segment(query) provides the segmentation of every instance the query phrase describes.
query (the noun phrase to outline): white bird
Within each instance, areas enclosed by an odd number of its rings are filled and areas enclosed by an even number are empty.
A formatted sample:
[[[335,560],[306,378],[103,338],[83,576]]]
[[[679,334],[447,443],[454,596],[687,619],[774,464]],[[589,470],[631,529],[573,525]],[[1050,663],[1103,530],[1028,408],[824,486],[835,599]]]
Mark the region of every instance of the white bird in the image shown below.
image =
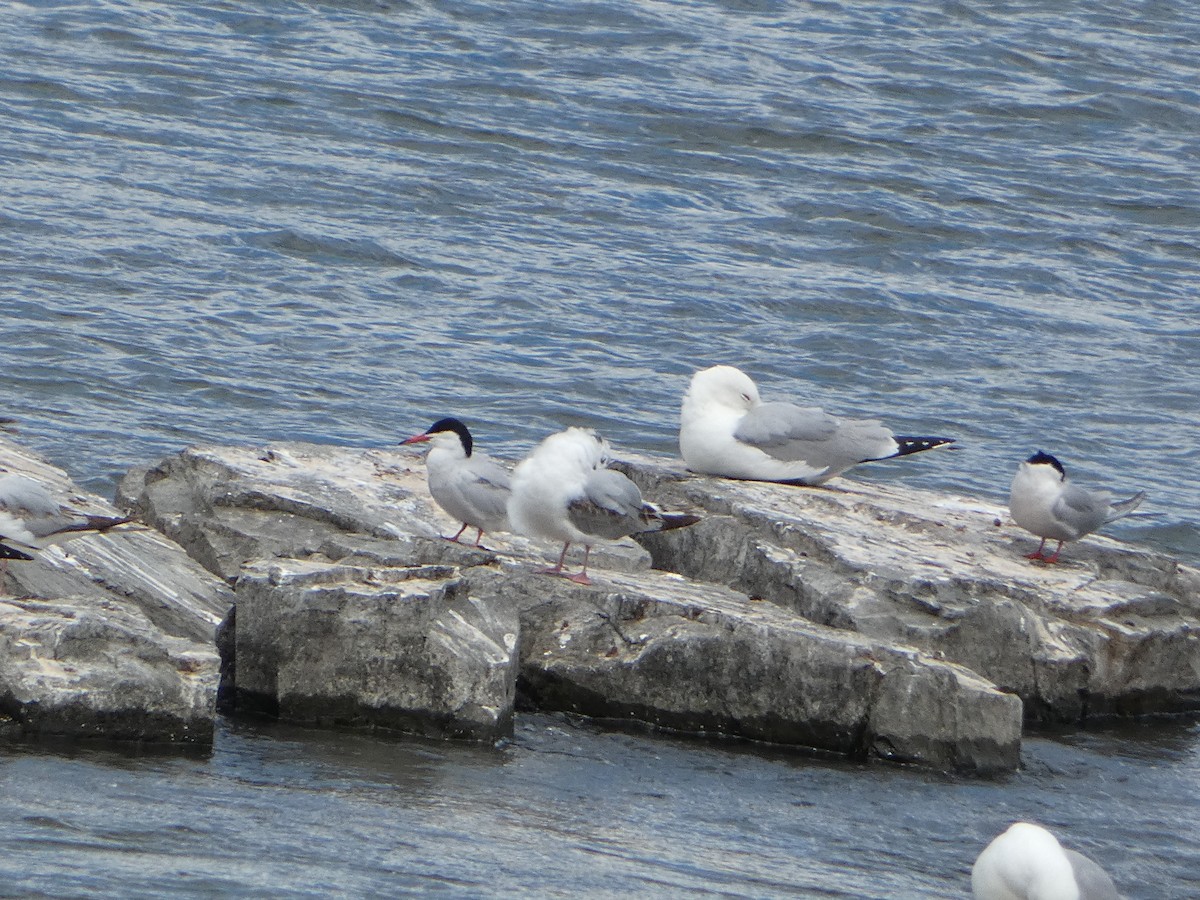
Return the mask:
[[[1011,486],[1009,505],[1011,515],[1018,526],[1041,538],[1038,550],[1026,557],[1048,563],[1056,563],[1065,542],[1076,540],[1128,514],[1138,507],[1146,496],[1144,490],[1120,502],[1113,502],[1109,492],[1084,490],[1070,482],[1061,463],[1051,455],[1039,451],[1019,465]],[[1059,541],[1053,556],[1046,557],[1043,552],[1047,538]]]
[[[402,445],[429,442],[431,446],[426,458],[427,482],[431,496],[443,510],[463,524],[457,533],[448,539],[457,542],[468,526],[477,528],[476,547],[480,546],[484,532],[509,531],[507,508],[510,492],[510,473],[500,464],[483,453],[474,451],[474,442],[466,425],[456,418],[443,418],[434,423],[427,431],[402,441]]]
[[[679,439],[681,453],[689,469],[698,473],[740,479],[812,485],[819,485],[859,463],[898,457],[954,443],[952,438],[896,436],[877,420],[841,420],[816,407],[802,407],[785,401],[762,402],[753,379],[734,367],[719,365],[694,373],[682,403]]]
[[[103,532],[113,527],[133,521],[131,516],[119,517],[93,515],[81,512],[60,504],[41,483],[22,475],[9,474],[0,477],[0,585],[6,575],[10,560],[30,560],[35,557],[27,551],[40,549],[49,544],[88,532]]]
[[[1110,877],[1097,863],[1077,852],[1063,848],[1051,832],[1035,824],[1018,821],[991,842],[979,855],[972,869],[972,889],[975,900],[1119,900],[1119,895]]]
[[[698,516],[663,513],[643,499],[639,488],[622,473],[607,468],[609,444],[591,429],[572,427],[546,437],[514,471],[508,511],[513,528],[524,535],[563,542],[563,549],[556,566],[540,571],[544,574],[562,575],[579,584],[590,584],[587,567],[591,546],[599,540],[617,540],[630,534],[667,530],[693,524],[699,520]],[[585,551],[582,571],[573,575],[564,575],[563,566],[570,543],[584,543]]]

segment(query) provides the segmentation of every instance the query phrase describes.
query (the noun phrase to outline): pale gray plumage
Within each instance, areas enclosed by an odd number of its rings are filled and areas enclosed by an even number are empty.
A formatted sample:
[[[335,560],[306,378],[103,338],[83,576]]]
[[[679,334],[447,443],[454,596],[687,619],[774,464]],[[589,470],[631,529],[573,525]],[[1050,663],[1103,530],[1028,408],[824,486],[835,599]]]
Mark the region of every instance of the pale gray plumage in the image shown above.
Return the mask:
[[[1064,849],[1052,833],[1039,825],[1026,822],[1016,822],[992,841],[978,856],[972,868],[971,882],[974,900],[1121,900],[1111,878],[1098,864],[1076,851]]]
[[[0,572],[7,573],[8,560],[30,560],[32,555],[24,551],[40,549],[50,544],[90,532],[100,532],[131,521],[133,517],[118,517],[87,514],[73,509],[58,502],[41,483],[22,475],[8,474],[0,477]]]
[[[457,541],[468,526],[477,528],[476,546],[480,545],[484,532],[508,531],[507,506],[511,490],[509,471],[485,454],[475,451],[473,439],[467,427],[457,419],[447,418],[438,421],[425,432],[406,439],[402,444],[430,442],[432,447],[426,457],[427,481],[431,496],[447,513],[464,524],[451,540]]]
[[[587,562],[592,544],[599,540],[615,540],[636,533],[681,527],[697,522],[699,517],[662,513],[644,501],[638,487],[622,473],[608,469],[607,443],[592,430],[573,427],[547,437],[518,465],[513,477],[509,514],[512,525],[519,533],[563,542],[563,549],[556,566],[545,572],[562,576],[566,552],[571,543],[583,543],[585,547],[583,571],[568,578],[588,585]]]
[[[1040,451],[1020,464],[1012,482],[1009,501],[1010,513],[1018,526],[1041,538],[1039,548],[1028,558],[1052,563],[1057,561],[1064,543],[1077,540],[1134,511],[1146,497],[1145,492],[1140,492],[1122,501],[1114,502],[1109,492],[1088,490],[1075,485],[1067,478],[1064,467],[1055,457]],[[1058,541],[1058,549],[1048,558],[1042,553],[1047,539]]]
[[[43,485],[25,476],[11,474],[0,477],[0,539],[36,549],[76,534],[103,530],[132,521],[132,517],[118,517],[88,514],[59,503]]]
[[[819,485],[859,463],[902,456],[954,443],[948,438],[896,436],[877,419],[844,420],[816,408],[778,401],[763,403],[752,378],[732,366],[714,366],[694,374],[681,406],[679,441],[681,454],[690,469],[699,473],[741,479]]]

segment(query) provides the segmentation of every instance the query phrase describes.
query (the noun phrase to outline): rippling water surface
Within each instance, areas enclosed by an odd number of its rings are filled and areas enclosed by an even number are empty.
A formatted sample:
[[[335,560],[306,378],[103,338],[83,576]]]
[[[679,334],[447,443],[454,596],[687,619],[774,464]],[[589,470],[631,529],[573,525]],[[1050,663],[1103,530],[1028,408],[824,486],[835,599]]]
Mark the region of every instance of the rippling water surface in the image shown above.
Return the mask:
[[[513,456],[566,422],[597,426],[619,447],[673,454],[678,400],[694,368],[731,362],[756,375],[764,393],[882,417],[902,432],[958,435],[966,452],[878,467],[871,476],[1001,499],[1017,461],[1039,447],[1058,454],[1083,482],[1150,493],[1144,512],[1111,532],[1200,563],[1199,403],[1200,11],[1188,3],[596,2],[586,3],[36,3],[7,5],[0,35],[0,386],[27,442],[103,493],[125,469],[193,442],[299,438],[364,445],[390,443],[447,413],[462,416],[497,454]],[[114,891],[128,875],[149,896],[179,882],[197,893],[441,890],[447,893],[711,890],[739,894],[961,897],[967,860],[1004,818],[1035,814],[1106,858],[1131,897],[1196,897],[1199,862],[1195,821],[1196,733],[1187,729],[1033,745],[1031,771],[1002,786],[978,786],[685,747],[529,726],[514,747],[497,754],[225,731],[212,761],[117,762],[107,758],[4,757],[6,840],[32,862],[18,891],[63,896]],[[86,786],[101,790],[116,810],[98,822]],[[511,789],[540,797],[514,812]],[[354,752],[373,757],[361,768],[341,766]]]

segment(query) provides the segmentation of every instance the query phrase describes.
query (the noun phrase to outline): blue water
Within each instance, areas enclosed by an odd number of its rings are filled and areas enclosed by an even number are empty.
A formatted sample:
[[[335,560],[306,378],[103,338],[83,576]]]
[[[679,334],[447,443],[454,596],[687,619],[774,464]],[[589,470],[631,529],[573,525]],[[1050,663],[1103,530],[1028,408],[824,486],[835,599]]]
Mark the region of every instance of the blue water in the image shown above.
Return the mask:
[[[1200,408],[1200,63],[1200,8],[1182,2],[1046,3],[864,2],[384,3],[32,3],[6,6],[0,40],[0,414],[21,420],[21,438],[103,494],[127,468],[193,443],[299,438],[367,446],[393,442],[450,413],[464,418],[491,452],[514,457],[564,423],[595,425],[618,447],[673,454],[679,398],[693,369],[725,361],[753,373],[765,394],[883,418],[899,432],[957,435],[967,450],[883,465],[859,475],[1001,499],[1017,462],[1038,448],[1057,454],[1081,483],[1150,494],[1142,512],[1109,532],[1200,564],[1197,413]],[[1056,795],[1059,773],[1040,769],[1016,780],[1031,799],[1004,811],[1044,816],[1126,873],[1129,896],[1193,896],[1200,859],[1178,785],[1200,782],[1195,732],[1182,725],[1146,740],[1175,747],[1164,757],[1127,738],[1046,745],[1067,770],[1116,772],[1092,806],[1034,804],[1034,794]],[[878,881],[881,896],[961,896],[963,854],[1000,825],[947,832],[944,784],[921,781],[921,801],[877,811],[879,789],[907,776],[836,769],[824,773],[813,808],[840,808],[863,828],[826,843],[820,829],[770,860],[812,856],[834,896],[868,896],[862,881],[840,893],[836,877],[889,828],[900,836],[910,882]],[[1,765],[47,777],[111,778],[121,815],[137,818],[188,785],[260,756],[298,757],[296,778],[324,739],[288,741],[226,733],[211,760],[147,764],[10,757]],[[725,763],[737,776],[752,816],[679,819],[670,839],[639,849],[648,871],[675,858],[676,842],[752,855],[764,843],[760,822],[787,823],[797,815],[775,780],[808,767],[746,754]],[[133,858],[121,841],[72,851],[70,842],[45,857],[87,870],[65,895],[112,891]],[[603,854],[587,851],[575,877],[543,858],[510,863],[506,892],[578,893]],[[657,885],[664,894],[714,878],[714,890],[757,895],[817,889],[798,877],[735,867]],[[298,873],[249,868],[211,886],[232,893],[297,890]],[[282,819],[331,802],[351,771],[315,793],[283,785],[270,796]],[[703,806],[712,781],[684,761],[662,773],[666,795]],[[447,893],[485,893],[513,838],[497,837],[480,882],[447,882]],[[650,876],[626,859],[600,892],[654,891]],[[313,859],[340,860],[359,839],[332,831]],[[1155,805],[1165,825],[1125,828],[1132,804]],[[583,733],[571,769],[584,771],[598,737]],[[448,768],[472,772],[469,752],[442,749]],[[202,829],[178,841],[204,847],[229,833]],[[567,779],[557,803],[598,794]],[[654,756],[658,743],[629,740],[636,753]],[[545,866],[565,883],[529,881]],[[588,826],[603,835],[603,804]],[[372,768],[362,783],[391,783]],[[541,772],[546,753],[521,763]]]

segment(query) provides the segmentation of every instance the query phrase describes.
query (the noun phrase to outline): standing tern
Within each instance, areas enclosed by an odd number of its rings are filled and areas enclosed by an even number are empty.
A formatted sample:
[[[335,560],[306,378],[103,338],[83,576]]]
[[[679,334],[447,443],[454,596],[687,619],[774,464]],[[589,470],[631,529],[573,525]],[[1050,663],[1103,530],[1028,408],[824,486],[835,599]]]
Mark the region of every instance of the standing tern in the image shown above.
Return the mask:
[[[972,869],[972,890],[975,900],[1119,900],[1119,895],[1109,875],[1095,862],[1076,851],[1064,849],[1052,833],[1036,824],[1017,822],[991,842],[979,855]]]
[[[39,549],[49,544],[90,532],[101,532],[132,521],[132,516],[118,517],[86,514],[60,504],[41,483],[21,475],[9,474],[0,477],[0,587],[3,582],[10,560],[30,560],[34,557],[27,551]]]
[[[644,501],[638,487],[622,473],[607,468],[609,444],[590,428],[570,427],[543,440],[515,469],[508,511],[510,520],[517,531],[530,536],[563,542],[563,548],[556,566],[539,571],[543,574],[561,575],[578,584],[592,584],[586,571],[591,547],[597,540],[616,540],[632,534],[673,529],[699,522],[699,516],[664,513]],[[585,551],[582,571],[567,576],[562,569],[570,543],[584,543]]]
[[[1038,549],[1026,558],[1051,564],[1056,563],[1065,542],[1076,540],[1130,513],[1140,505],[1146,496],[1144,490],[1120,502],[1113,502],[1109,492],[1084,490],[1070,482],[1061,463],[1053,456],[1039,451],[1019,465],[1011,486],[1009,505],[1011,515],[1018,526],[1041,538]],[[1047,539],[1059,541],[1054,554],[1048,557],[1043,553]]]
[[[466,425],[456,418],[449,417],[438,420],[426,431],[402,441],[402,445],[429,442],[431,446],[426,458],[427,482],[431,496],[440,507],[463,524],[457,533],[448,539],[457,542],[467,527],[475,527],[477,531],[475,546],[480,547],[484,532],[509,530],[506,510],[510,492],[510,474],[505,468],[482,452],[474,452],[474,442]]]
[[[896,436],[878,421],[839,419],[816,407],[803,407],[784,401],[762,402],[753,379],[734,367],[719,365],[694,373],[682,403],[679,439],[681,453],[690,471],[731,478],[817,486],[859,463],[897,457],[952,444],[953,438]]]

